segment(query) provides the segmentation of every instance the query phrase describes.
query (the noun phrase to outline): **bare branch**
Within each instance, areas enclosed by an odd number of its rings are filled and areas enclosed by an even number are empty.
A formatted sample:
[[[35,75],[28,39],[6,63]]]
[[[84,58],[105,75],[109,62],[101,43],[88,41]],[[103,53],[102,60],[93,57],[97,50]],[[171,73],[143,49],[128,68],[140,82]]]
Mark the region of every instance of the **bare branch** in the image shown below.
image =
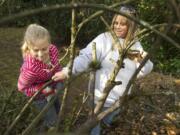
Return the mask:
[[[94,95],[95,87],[96,73],[96,69],[95,69],[91,72],[90,73],[89,79],[88,92],[90,99],[89,99],[92,104],[91,109],[91,116],[95,115],[94,114]],[[97,64],[97,60],[96,49],[96,44],[97,43],[93,42],[92,47],[92,63]]]
[[[0,20],[0,24],[5,24],[3,23],[9,22],[13,20],[27,16],[32,16],[30,15],[38,14],[43,12],[47,12],[57,10],[63,9],[76,8],[93,8],[97,9],[104,10],[115,13],[119,14],[128,18],[134,21],[140,25],[152,31],[156,34],[158,35],[173,45],[179,49],[180,49],[180,45],[171,38],[167,36],[159,31],[155,29],[148,23],[142,20],[139,20],[120,11],[112,9],[105,5],[99,4],[87,4],[76,3],[72,4],[65,5],[65,4],[60,5],[56,5],[47,7],[40,8],[32,10],[23,11],[23,12],[6,17],[5,17]]]
[[[27,128],[23,131],[22,135],[26,135],[30,134],[32,129],[36,126],[40,119],[41,117],[42,119],[42,117],[48,110],[52,105],[54,103],[55,99],[59,97],[60,93],[60,91],[58,91],[58,93],[54,96],[52,97],[51,101],[47,103],[47,104],[35,118]],[[88,70],[87,71],[80,74],[74,78],[70,78],[69,82],[65,84],[65,86],[60,90],[63,90],[72,83],[74,79],[80,76],[85,73],[88,73],[93,70],[90,69]],[[50,84],[46,85],[47,86]],[[16,122],[17,124],[17,121]],[[57,129],[56,130],[57,132]]]
[[[178,20],[179,23],[180,21],[180,11],[179,6],[180,4],[177,3],[176,0],[169,0],[170,4],[171,2],[172,7],[174,10],[177,16]]]
[[[66,82],[68,84],[70,80],[72,73],[73,64],[75,56],[75,47],[76,35],[75,37],[76,33],[76,10],[74,9],[72,9],[72,19],[71,34],[71,38],[70,53],[70,61],[68,67],[69,71],[68,69],[68,76]],[[69,87],[67,84],[66,86],[63,97],[61,106],[60,111],[58,115],[58,120],[56,128],[56,131],[59,131],[60,129],[60,123],[62,118],[64,114],[64,112],[67,96],[69,91]],[[73,1],[74,3],[74,0]]]
[[[5,0],[0,0],[0,6],[2,6],[5,2]]]
[[[149,57],[147,54],[146,56],[140,64],[140,65],[137,70],[136,70],[128,83],[126,88],[121,98],[114,103],[111,107],[104,111],[100,113],[96,116],[86,121],[76,132],[77,135],[82,134],[87,134],[87,132],[88,132],[101,120],[107,115],[117,109],[122,105],[125,100],[125,98],[127,94],[129,91],[129,89],[131,85],[136,78],[137,74],[139,73],[141,69],[145,64],[149,58]]]
[[[94,112],[96,114],[98,114],[101,110],[103,106],[108,95],[112,88],[116,85],[115,80],[116,77],[119,71],[122,66],[124,57],[125,55],[123,51],[124,50],[121,50],[118,46],[119,53],[119,57],[111,74],[110,73],[110,77],[107,81],[105,87],[103,91],[103,93],[100,99],[99,99],[97,104],[96,105]],[[110,32],[112,32],[112,36],[115,42],[118,42],[115,44],[118,44],[119,43],[120,45],[119,41],[115,35],[113,33],[112,29],[110,27],[105,20],[101,17],[101,18],[105,24],[108,28],[109,29],[111,29]]]
[[[66,53],[59,59],[59,63],[65,59],[69,52],[69,46],[66,50],[65,48]]]
[[[147,61],[148,59],[149,61],[149,55],[146,55],[146,56],[143,60],[138,68],[133,75],[129,81],[123,94],[118,101],[116,101],[114,105],[113,105],[105,111],[104,112],[99,114],[98,116],[98,120],[102,119],[103,117],[112,112],[118,108],[122,105],[124,101],[126,96],[128,93],[130,89],[131,84],[132,85],[136,78],[138,74]]]
[[[106,20],[101,16],[100,18],[108,29],[110,31],[111,35],[113,38],[112,37],[113,43],[113,49],[117,48],[121,54],[123,48],[122,47],[121,43],[120,43],[118,38],[115,33],[112,29],[107,22],[108,21],[104,21]]]
[[[47,104],[35,118],[28,126],[23,132],[22,135],[26,135],[30,134],[33,128],[37,125],[40,120],[48,110],[53,104],[55,101],[57,97],[58,99],[60,92],[59,90],[58,93],[52,97],[52,98]]]
[[[79,34],[79,32],[85,24],[86,24],[91,20],[94,18],[99,16],[103,14],[104,12],[104,10],[100,10],[102,11],[98,11],[93,14],[81,22],[78,26],[77,34],[78,32]],[[134,0],[126,0],[128,1],[120,2],[116,3],[108,7],[110,8],[114,8],[122,4],[126,4],[131,2]]]
[[[80,109],[79,110],[74,118],[74,119],[71,125],[74,125],[76,122],[84,106],[84,105],[88,99],[89,97],[89,93],[88,95],[86,94],[85,93],[87,92],[84,92],[84,94],[83,98],[82,102],[80,106]]]
[[[14,120],[10,126],[8,128],[4,134],[5,135],[9,135],[9,134],[12,129],[22,116],[26,110],[32,103],[36,97],[40,94],[40,92],[50,84],[52,83],[52,80],[51,80],[46,83],[38,90],[37,91],[28,101],[22,109],[18,115]]]
[[[5,112],[7,105],[10,100],[14,94],[15,92],[16,91],[12,90],[7,98],[6,102],[3,104],[1,114],[0,112],[0,117],[2,117],[4,112]]]

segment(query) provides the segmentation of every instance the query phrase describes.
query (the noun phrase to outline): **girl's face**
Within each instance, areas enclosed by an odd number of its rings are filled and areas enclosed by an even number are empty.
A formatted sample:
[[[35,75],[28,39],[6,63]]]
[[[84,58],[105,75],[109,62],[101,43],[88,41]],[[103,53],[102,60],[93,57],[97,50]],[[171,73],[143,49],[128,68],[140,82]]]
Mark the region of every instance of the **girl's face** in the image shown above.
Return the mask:
[[[41,61],[46,62],[48,60],[49,56],[49,43],[47,39],[39,39],[37,40],[36,40],[30,49],[30,54],[34,57]]]
[[[114,22],[113,27],[115,33],[117,37],[121,38],[125,38],[127,34],[128,30],[127,18],[123,16],[119,15],[117,15]]]

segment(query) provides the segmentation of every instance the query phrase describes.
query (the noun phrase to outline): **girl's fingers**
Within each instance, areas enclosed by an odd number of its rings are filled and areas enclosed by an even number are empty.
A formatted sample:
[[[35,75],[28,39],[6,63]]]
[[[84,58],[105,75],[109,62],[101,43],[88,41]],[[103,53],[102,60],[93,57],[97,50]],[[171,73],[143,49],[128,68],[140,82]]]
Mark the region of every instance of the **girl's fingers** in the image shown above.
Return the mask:
[[[65,79],[66,77],[66,75],[61,71],[56,73],[54,74],[56,75],[52,76],[52,80],[56,81]]]
[[[55,81],[57,81],[63,79],[61,74],[59,73],[57,73],[51,78]]]
[[[52,80],[55,80],[56,78],[56,73],[53,77],[52,75]]]

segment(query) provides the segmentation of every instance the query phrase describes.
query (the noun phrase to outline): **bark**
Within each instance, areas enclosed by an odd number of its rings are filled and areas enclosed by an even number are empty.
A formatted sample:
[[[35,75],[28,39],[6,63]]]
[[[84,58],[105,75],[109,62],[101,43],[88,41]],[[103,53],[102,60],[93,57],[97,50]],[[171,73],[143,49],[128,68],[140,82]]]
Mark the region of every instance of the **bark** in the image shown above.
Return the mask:
[[[22,109],[18,115],[14,120],[10,126],[8,128],[4,134],[5,135],[9,135],[10,132],[15,125],[20,119],[23,115],[27,108],[31,105],[34,100],[42,90],[48,86],[48,85],[52,83],[52,80],[51,80],[46,83],[38,90],[37,91],[28,101]]]
[[[135,79],[137,75],[140,71],[141,69],[145,64],[149,58],[148,54],[143,60],[140,65],[131,78],[125,90],[125,91],[120,99],[115,102],[111,107],[104,111],[99,113],[97,116],[95,113],[94,117],[91,117],[93,118],[87,120],[78,130],[76,133],[77,133],[77,135],[81,134],[85,134],[89,133],[92,128],[107,115],[112,112],[119,108],[125,101],[127,94],[129,91],[130,86],[131,86]]]
[[[72,9],[72,18],[71,33],[71,38],[70,53],[70,61],[68,67],[69,70],[68,75],[66,82],[66,84],[68,84],[71,78],[73,65],[75,54],[75,48],[76,36],[75,38],[76,32],[76,10],[74,9]],[[59,131],[60,129],[60,124],[64,114],[66,104],[67,98],[69,91],[69,85],[66,85],[66,86],[63,97],[61,106],[60,111],[58,115],[58,119],[56,131]],[[72,0],[72,3],[76,2],[74,1],[76,0]]]
[[[113,9],[105,5],[99,4],[89,4],[73,3],[75,4],[71,4],[65,5],[66,4],[58,5],[57,3],[57,5],[45,7],[31,10],[24,11],[20,13],[12,15],[7,17],[1,18],[0,23],[0,24],[4,24],[4,23],[19,19],[20,18],[27,17],[25,16],[30,16],[44,12],[54,11],[62,9],[83,8],[92,8],[96,9],[105,10],[110,12],[119,14],[124,16],[131,20],[135,21],[135,22],[144,27],[152,31],[156,34],[158,35],[173,45],[177,48],[180,49],[180,47],[179,43],[178,43],[171,38],[167,36],[163,33],[155,29],[148,23],[142,20],[140,20],[136,18],[129,16],[129,15],[119,11]]]

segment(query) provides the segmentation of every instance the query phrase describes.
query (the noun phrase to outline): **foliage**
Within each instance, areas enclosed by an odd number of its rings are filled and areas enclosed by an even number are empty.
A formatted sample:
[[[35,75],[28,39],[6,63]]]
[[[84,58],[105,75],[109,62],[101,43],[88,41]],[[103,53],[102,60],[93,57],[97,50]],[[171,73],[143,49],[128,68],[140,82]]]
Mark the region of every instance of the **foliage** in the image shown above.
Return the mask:
[[[158,71],[165,73],[170,73],[174,75],[179,76],[180,62],[180,50],[179,50],[167,42],[161,39],[156,35],[153,33],[147,37],[142,40],[142,44],[144,45],[145,50],[149,50],[152,56],[152,60],[153,60],[155,66],[155,70]],[[160,0],[161,1],[151,0],[141,0],[136,3],[137,5],[140,16],[142,19],[148,22],[152,25],[165,23],[178,24],[177,14],[174,10],[170,1],[166,1]],[[160,31],[168,34],[166,35],[170,37],[178,43],[179,43],[180,35],[180,30],[171,26],[162,26],[157,28]]]
[[[29,17],[21,18],[23,19],[16,20],[10,23],[6,24],[6,26],[15,26],[22,27],[26,26],[31,23],[38,23],[48,28],[52,36],[52,41],[57,44],[70,45],[70,38],[71,16],[71,10],[61,10],[59,11],[54,11],[46,13],[43,13]],[[156,65],[155,70],[161,71],[165,73],[168,72],[173,72],[174,74],[179,73],[178,69],[180,68],[179,65],[180,51],[168,43],[162,40],[156,46],[156,40],[159,40],[156,34],[152,34],[142,40],[142,44],[145,46],[146,50],[155,50],[153,54],[153,61]],[[158,0],[160,1],[152,0],[141,0],[130,3],[136,7],[140,18],[150,23],[151,25],[165,23],[179,23],[177,18],[177,14],[176,14],[172,5],[170,1]],[[0,17],[2,17],[10,15],[21,12],[25,10],[38,8],[58,4],[69,4],[72,0],[38,0],[34,1],[22,0],[7,0],[1,5],[0,12]],[[83,48],[97,35],[105,30],[105,26],[98,17],[89,22],[86,26],[82,27],[84,28],[80,32],[77,39],[77,43],[79,47]],[[87,8],[85,9],[81,9],[77,10],[77,25],[92,14],[97,11],[94,9]],[[179,42],[180,33],[177,29],[170,27],[161,27],[157,28],[163,32],[166,31],[170,37],[171,37],[177,42]],[[107,0],[96,0],[96,4],[105,4],[110,5],[116,2],[120,2],[117,0],[113,1]],[[77,0],[77,2],[86,3],[94,3],[94,0]],[[112,20],[112,13],[105,13],[105,19]],[[109,20],[109,25],[111,22]],[[179,2],[178,0],[175,2]]]
[[[0,74],[2,78],[0,88],[1,93],[0,96],[0,102],[2,106],[0,110],[2,120],[0,124],[0,132],[1,134],[4,130],[13,120],[24,104],[26,99],[18,94],[14,94],[12,100],[8,100],[11,94],[9,90],[14,90],[16,86],[17,80],[18,69],[16,69],[20,67],[21,58],[19,50],[20,46],[19,47],[20,41],[15,42],[18,38],[11,39],[10,34],[6,34],[2,31],[1,39],[5,40],[6,36],[11,40],[7,42],[13,42],[13,47],[5,42],[0,42],[2,48],[6,49],[8,50],[1,50],[1,56],[0,67],[1,71]],[[2,26],[13,27],[22,27],[26,26],[31,23],[38,23],[46,27],[50,30],[52,37],[52,41],[58,44],[64,44],[68,45],[70,42],[71,10],[61,10],[47,13],[43,13],[29,17],[22,18],[6,24]],[[158,37],[153,32],[151,35],[143,39],[142,42],[144,48],[152,54],[152,60],[155,66],[155,70],[165,73],[170,73],[179,76],[180,74],[180,50],[163,40]],[[140,18],[148,22],[153,25],[163,23],[178,23],[177,15],[174,11],[170,2],[162,0],[140,0],[132,3],[137,9],[139,13]],[[3,4],[0,9],[0,17],[2,18],[6,16],[12,15],[29,9],[33,9],[58,4],[67,4],[71,2],[71,0],[38,0],[34,1],[24,0],[6,0]],[[85,26],[84,26],[82,31],[79,32],[77,43],[80,47],[85,47],[87,43],[104,30],[105,28],[104,24],[101,22],[99,18],[95,18]],[[160,27],[156,28],[165,33],[179,43],[180,35],[180,31],[172,27]],[[77,11],[77,23],[81,22],[92,14],[97,11],[94,9],[81,9]],[[22,118],[28,121],[20,121],[20,125],[15,125],[18,127],[15,134],[23,128],[32,120],[34,116],[34,113],[33,116],[28,116],[28,118]],[[96,4],[105,4],[109,5],[116,2],[119,2],[119,0],[113,0],[115,1],[107,0],[96,0]],[[88,3],[95,3],[94,0],[79,0],[79,2]],[[112,14],[106,12],[104,16],[111,21]],[[70,130],[66,126],[70,124],[69,120],[65,121],[65,129]],[[31,108],[27,111],[27,115],[32,112]],[[92,63],[92,66],[97,66],[99,63]],[[15,58],[20,62],[17,62],[10,58]],[[2,119],[6,115],[10,119]],[[15,33],[14,35],[18,35],[23,33],[22,30],[19,34]],[[14,52],[9,51],[14,49]],[[82,84],[78,85],[82,87]],[[24,123],[24,127],[21,124]],[[9,71],[9,66],[11,68]],[[7,29],[3,31],[7,31]]]

